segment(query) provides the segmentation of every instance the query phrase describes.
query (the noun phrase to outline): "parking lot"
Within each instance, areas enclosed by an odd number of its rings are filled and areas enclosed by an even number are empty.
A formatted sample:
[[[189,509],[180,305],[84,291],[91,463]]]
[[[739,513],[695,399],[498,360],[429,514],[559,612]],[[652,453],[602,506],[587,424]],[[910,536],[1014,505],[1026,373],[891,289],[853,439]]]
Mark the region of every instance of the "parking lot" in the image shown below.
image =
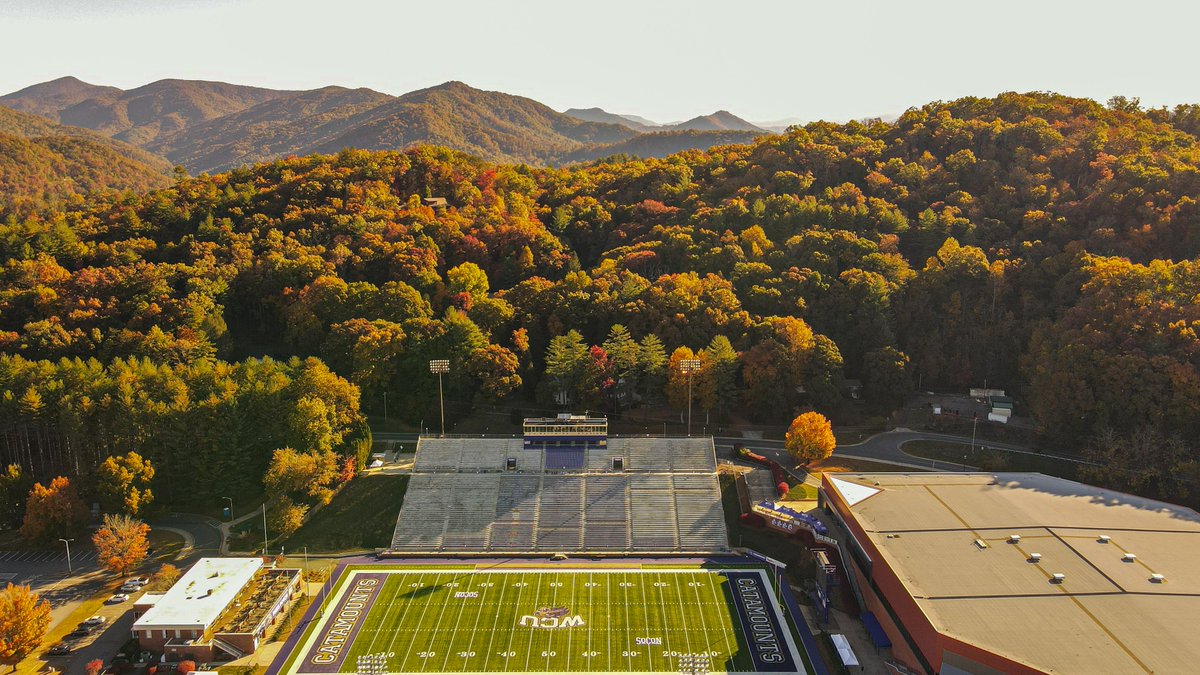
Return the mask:
[[[0,570],[4,569],[6,563],[12,562],[31,563],[37,563],[43,565],[54,563],[60,563],[65,571],[67,564],[67,558],[64,552],[58,551],[0,551]],[[97,558],[96,550],[86,550],[78,553],[72,553],[71,562],[73,567],[95,562]]]

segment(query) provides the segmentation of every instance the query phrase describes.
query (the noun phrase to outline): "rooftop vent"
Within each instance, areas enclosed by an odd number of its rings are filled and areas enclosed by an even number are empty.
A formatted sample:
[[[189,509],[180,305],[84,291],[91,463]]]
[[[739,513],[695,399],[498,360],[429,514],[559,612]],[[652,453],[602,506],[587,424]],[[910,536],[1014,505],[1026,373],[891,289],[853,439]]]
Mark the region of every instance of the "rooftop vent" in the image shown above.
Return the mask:
[[[1137,556],[1132,553],[1125,553],[1122,558],[1123,562],[1131,563],[1137,561]]]
[[[1065,574],[1061,573],[1054,573],[1050,581],[1051,583],[1060,584],[1065,580]]]
[[[1017,534],[1011,534],[1008,538],[1008,542],[1012,544],[1016,544],[1020,543],[1021,539],[1021,535]]]
[[[1151,575],[1150,580],[1153,583],[1165,583],[1165,576],[1159,573],[1155,573]]]
[[[987,549],[988,547],[987,543],[981,539],[974,539],[974,543],[980,550]]]
[[[1099,535],[1098,540],[1099,543],[1106,544],[1110,542],[1111,538],[1109,535]]]
[[[1037,563],[1041,561],[1042,555],[1041,553],[1035,553],[1030,554],[1028,559],[1030,562]]]

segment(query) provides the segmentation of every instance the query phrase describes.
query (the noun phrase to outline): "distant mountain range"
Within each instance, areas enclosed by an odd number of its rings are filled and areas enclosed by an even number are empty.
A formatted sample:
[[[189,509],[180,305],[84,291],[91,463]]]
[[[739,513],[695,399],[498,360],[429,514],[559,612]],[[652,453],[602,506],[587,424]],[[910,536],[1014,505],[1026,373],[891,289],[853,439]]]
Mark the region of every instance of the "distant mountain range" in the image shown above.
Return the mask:
[[[292,154],[331,153],[349,147],[377,150],[398,150],[422,143],[443,145],[495,161],[549,164],[588,160],[615,154],[660,156],[687,149],[744,141],[768,131],[723,110],[674,125],[659,125],[634,115],[616,115],[597,108],[558,112],[532,99],[473,88],[457,81],[395,97],[368,89],[329,87],[304,91],[284,91],[206,81],[164,80],[126,91],[65,77],[0,96],[0,106],[87,130],[137,147],[196,173],[219,171]]]

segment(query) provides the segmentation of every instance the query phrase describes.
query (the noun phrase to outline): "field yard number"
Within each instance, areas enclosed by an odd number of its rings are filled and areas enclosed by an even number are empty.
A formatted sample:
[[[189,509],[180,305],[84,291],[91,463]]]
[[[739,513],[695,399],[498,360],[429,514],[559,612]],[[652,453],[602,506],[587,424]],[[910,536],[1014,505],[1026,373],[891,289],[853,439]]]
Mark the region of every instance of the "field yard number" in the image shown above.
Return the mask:
[[[698,582],[691,582],[687,583],[688,587],[699,587],[702,585]]]
[[[594,582],[585,582],[584,587],[590,588],[599,586],[599,584]]]
[[[639,652],[635,650],[623,650],[622,655],[624,657],[635,657],[639,656]]]
[[[563,583],[561,582],[550,582],[548,587],[563,587]]]
[[[445,587],[450,588],[454,588],[459,586],[459,582],[450,582],[446,584],[445,583]]]
[[[423,659],[430,658],[436,656],[436,651],[422,651],[418,653],[418,657]]]
[[[490,588],[494,586],[494,582],[484,582],[477,585],[480,587],[485,588]]]
[[[458,656],[464,658],[468,658],[476,656],[476,651],[462,651],[458,652]]]
[[[527,587],[529,584],[526,582],[517,582],[512,584],[513,587]]]
[[[506,658],[515,657],[517,652],[513,651],[505,651],[503,652],[498,652],[497,655]]]
[[[653,585],[655,587],[666,587],[668,583],[662,582],[654,582]]]
[[[599,655],[599,651],[584,651],[581,655],[586,658],[594,657]]]
[[[423,583],[414,582],[409,584],[410,589],[411,588],[416,588],[423,587],[426,585]]]
[[[552,657],[556,656],[556,652],[554,651],[542,651],[541,655],[544,657]]]
[[[624,588],[632,587],[633,585],[632,583],[628,582],[620,582],[617,586]]]

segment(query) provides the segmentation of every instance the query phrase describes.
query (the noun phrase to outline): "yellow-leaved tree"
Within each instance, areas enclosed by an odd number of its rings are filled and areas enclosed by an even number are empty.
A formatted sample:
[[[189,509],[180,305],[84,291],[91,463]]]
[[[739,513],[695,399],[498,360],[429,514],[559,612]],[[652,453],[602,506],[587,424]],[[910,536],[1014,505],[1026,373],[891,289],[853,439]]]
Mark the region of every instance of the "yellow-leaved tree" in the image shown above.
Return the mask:
[[[825,459],[831,456],[836,446],[836,441],[830,423],[826,417],[817,412],[807,412],[796,417],[791,424],[785,437],[785,447],[798,464],[808,464]]]
[[[124,575],[144,561],[148,552],[148,535],[151,529],[144,522],[123,514],[105,514],[103,526],[93,535],[93,542],[97,550],[99,562],[112,572]]]
[[[42,599],[27,586],[16,586],[9,582],[6,588],[0,591],[0,661],[14,666],[15,672],[15,664],[38,647],[42,642],[49,625],[51,609],[49,602]]]

